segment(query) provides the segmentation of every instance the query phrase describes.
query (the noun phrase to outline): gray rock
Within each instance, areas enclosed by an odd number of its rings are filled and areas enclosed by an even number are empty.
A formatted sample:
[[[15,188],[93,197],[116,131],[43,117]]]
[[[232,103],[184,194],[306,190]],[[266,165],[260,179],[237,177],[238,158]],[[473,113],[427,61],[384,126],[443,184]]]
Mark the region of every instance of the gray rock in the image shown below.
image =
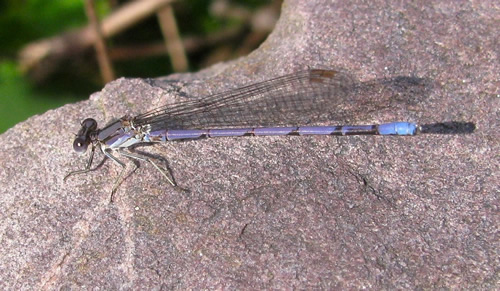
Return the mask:
[[[498,12],[493,1],[408,3],[400,1],[284,1],[281,19],[264,45],[247,57],[212,67],[196,74],[175,75],[152,82],[138,79],[118,79],[86,101],[66,106],[26,120],[0,136],[1,183],[0,224],[0,289],[71,289],[84,288],[115,289],[283,289],[287,288],[310,289],[492,289],[498,286],[498,223],[499,165]],[[91,173],[61,180],[68,171],[84,167],[87,158],[72,152],[72,141],[82,119],[93,116],[101,125],[126,113],[135,114],[184,97],[202,96],[308,67],[341,68],[362,81],[400,76],[417,76],[433,82],[432,90],[423,102],[407,110],[356,117],[356,121],[371,122],[403,119],[425,123],[445,121],[469,121],[478,125],[473,135],[424,135],[406,138],[368,137],[270,137],[209,139],[169,143],[143,148],[147,151],[165,157],[178,184],[190,190],[190,194],[176,191],[149,165],[143,163],[136,171],[130,161],[130,173],[118,189],[115,203],[109,204],[109,193],[120,168],[108,161]]]

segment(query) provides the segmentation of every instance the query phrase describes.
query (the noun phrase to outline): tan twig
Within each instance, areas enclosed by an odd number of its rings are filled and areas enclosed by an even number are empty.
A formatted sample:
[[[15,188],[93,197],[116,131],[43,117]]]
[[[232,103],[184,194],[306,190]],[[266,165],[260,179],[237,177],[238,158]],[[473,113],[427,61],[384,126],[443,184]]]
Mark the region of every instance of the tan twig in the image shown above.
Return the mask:
[[[184,47],[181,38],[179,34],[178,29],[173,10],[171,5],[167,5],[159,10],[157,14],[159,21],[160,27],[165,41],[165,45],[171,61],[173,68],[175,72],[182,72],[187,71],[188,67],[188,61]]]
[[[95,32],[89,24],[87,27],[67,32],[61,35],[50,38],[37,41],[29,44],[22,49],[19,56],[20,68],[25,72],[31,72],[36,77],[42,78],[66,58],[79,54],[85,49],[93,45],[97,37]],[[103,19],[101,23],[101,29],[104,38],[108,38],[124,30],[143,19],[153,14],[160,8],[174,1],[175,0],[142,0],[127,3]],[[50,67],[44,65],[50,64]]]
[[[96,14],[95,9],[94,0],[85,0],[85,8],[88,20],[89,20],[91,29],[93,30],[96,36],[96,40],[94,44],[95,49],[99,66],[104,83],[107,83],[115,79],[115,76],[113,68],[107,52],[106,44],[103,36],[98,18]]]
[[[218,44],[219,43],[233,39],[239,36],[244,30],[244,26],[237,27],[234,27],[217,32],[216,32],[205,37],[192,36],[184,37],[182,40],[182,45],[185,50],[190,53],[196,52]],[[156,43],[151,43],[147,44],[130,46],[130,45],[121,47],[117,46],[111,47],[109,53],[112,60],[119,60],[165,55],[165,44],[161,42]]]

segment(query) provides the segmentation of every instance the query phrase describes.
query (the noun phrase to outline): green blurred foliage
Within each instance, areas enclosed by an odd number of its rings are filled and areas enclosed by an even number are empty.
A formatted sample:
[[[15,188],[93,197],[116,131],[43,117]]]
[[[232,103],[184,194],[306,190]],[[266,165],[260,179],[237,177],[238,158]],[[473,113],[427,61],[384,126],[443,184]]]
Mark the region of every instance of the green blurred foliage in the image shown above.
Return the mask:
[[[19,49],[29,42],[42,38],[51,36],[73,27],[78,27],[85,23],[86,19],[83,7],[83,2],[79,0],[62,0],[56,1],[34,0],[5,0],[0,2],[0,38],[2,42],[0,49],[0,134],[15,124],[35,114],[43,113],[49,109],[82,99],[86,96],[66,90],[61,91],[60,88],[47,86],[38,87],[32,84],[28,78],[24,77],[17,68],[16,60]]]
[[[91,94],[102,87],[99,70],[92,50],[65,63],[65,65],[41,84],[35,84],[17,69],[17,55],[22,47],[33,41],[57,35],[74,28],[78,28],[87,24],[83,0],[60,0],[56,1],[36,0],[2,0],[0,4],[0,66],[0,133],[35,114],[39,114],[67,103],[85,99]],[[212,0],[186,0],[173,3],[181,35],[193,35],[204,36],[234,25],[240,25],[237,19],[213,17],[209,10]],[[171,69],[168,56],[157,56],[149,58],[114,61],[113,65],[117,76],[138,77],[155,77],[169,74]],[[123,46],[162,41],[162,36],[156,16],[152,16],[107,41],[111,45]],[[229,2],[246,7],[251,10],[271,2],[268,0],[234,0]],[[103,17],[111,12],[110,1],[104,0],[96,0],[95,4],[99,15]],[[201,67],[196,64],[209,52],[203,51],[189,56],[191,69],[196,70]],[[119,1],[120,5],[128,1]]]
[[[11,54],[15,54],[20,47],[30,41],[41,38],[51,36],[69,28],[81,26],[86,20],[85,13],[83,7],[83,1],[79,0],[60,0],[56,1],[36,0],[27,0],[23,1],[15,0],[3,0],[0,5],[0,38],[3,42],[0,51],[0,55]]]
[[[16,67],[16,64],[10,61],[1,61],[0,66],[0,133],[5,131],[14,124],[36,114],[42,113],[52,108],[55,108],[64,104],[77,101],[82,98],[73,94],[69,93],[64,94],[59,92],[59,95],[54,97],[50,92],[44,92],[44,90],[36,90],[21,76]]]

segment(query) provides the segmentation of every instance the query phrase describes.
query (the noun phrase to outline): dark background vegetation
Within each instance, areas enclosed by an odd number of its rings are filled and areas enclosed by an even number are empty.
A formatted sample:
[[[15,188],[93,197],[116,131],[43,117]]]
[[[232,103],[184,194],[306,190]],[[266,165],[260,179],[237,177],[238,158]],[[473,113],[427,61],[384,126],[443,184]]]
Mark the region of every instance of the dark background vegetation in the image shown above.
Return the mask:
[[[83,0],[64,0],[56,1],[34,0],[2,0],[0,4],[0,133],[31,116],[65,104],[85,99],[92,93],[101,89],[104,85],[101,76],[93,48],[89,48],[82,53],[71,57],[42,78],[30,76],[30,72],[21,70],[19,64],[19,51],[29,43],[62,34],[72,29],[82,28],[88,24]],[[252,41],[252,29],[248,18],[213,13],[213,6],[219,1],[250,15],[260,8],[273,3],[275,8],[280,11],[276,1],[256,0],[225,1],[212,0],[185,0],[172,3],[181,38],[193,36],[203,39],[232,28],[236,28],[237,33],[232,33],[225,41],[210,42],[200,48],[187,51],[190,71],[195,71],[214,62],[230,59],[247,53],[256,47],[264,40],[265,36],[261,35]],[[116,77],[154,77],[167,75],[173,72],[169,57],[166,53],[141,57],[120,58],[111,59]],[[156,15],[151,16],[106,41],[108,48],[144,45],[162,42],[163,38]],[[112,13],[114,8],[124,4],[128,1],[111,1],[99,0],[95,2],[97,13],[101,19]]]

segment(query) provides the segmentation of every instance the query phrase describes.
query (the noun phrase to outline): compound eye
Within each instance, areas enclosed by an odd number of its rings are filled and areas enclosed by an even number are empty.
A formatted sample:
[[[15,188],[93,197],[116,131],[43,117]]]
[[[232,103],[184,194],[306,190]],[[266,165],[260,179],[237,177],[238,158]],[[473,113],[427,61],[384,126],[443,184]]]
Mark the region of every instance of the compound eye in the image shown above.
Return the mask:
[[[89,143],[89,141],[82,137],[77,137],[74,141],[73,146],[74,150],[78,153],[85,153],[88,147]]]
[[[97,124],[96,120],[95,120],[91,118],[88,118],[81,122],[82,127],[92,131],[97,129]]]

